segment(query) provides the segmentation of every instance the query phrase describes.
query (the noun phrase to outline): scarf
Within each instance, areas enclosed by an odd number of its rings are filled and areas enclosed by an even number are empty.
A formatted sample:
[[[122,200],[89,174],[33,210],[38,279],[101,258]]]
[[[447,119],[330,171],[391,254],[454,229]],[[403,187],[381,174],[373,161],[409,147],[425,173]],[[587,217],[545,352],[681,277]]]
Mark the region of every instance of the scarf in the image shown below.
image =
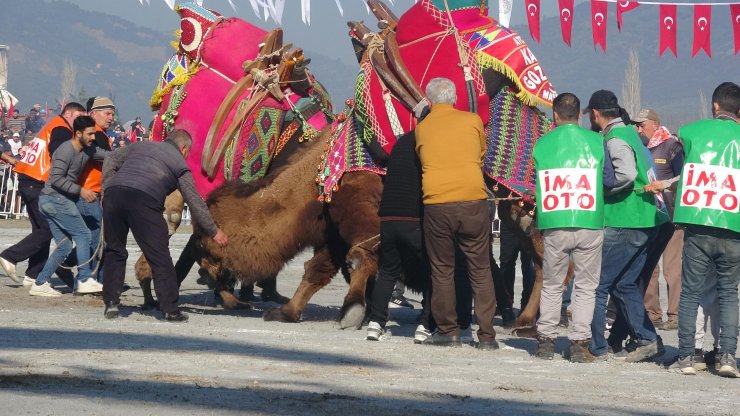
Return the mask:
[[[654,148],[658,146],[672,137],[672,136],[668,129],[664,126],[660,126],[653,135],[650,139],[647,145],[647,148],[650,149]]]

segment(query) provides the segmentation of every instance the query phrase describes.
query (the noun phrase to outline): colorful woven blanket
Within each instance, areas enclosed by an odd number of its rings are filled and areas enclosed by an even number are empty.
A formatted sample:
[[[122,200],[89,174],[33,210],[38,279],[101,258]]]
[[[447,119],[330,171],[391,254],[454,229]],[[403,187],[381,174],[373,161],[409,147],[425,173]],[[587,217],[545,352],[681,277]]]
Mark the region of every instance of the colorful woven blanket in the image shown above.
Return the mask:
[[[333,124],[332,133],[320,165],[316,181],[319,188],[319,201],[330,203],[334,192],[339,191],[341,179],[346,172],[359,171],[363,170],[373,172],[381,175],[385,175],[385,169],[377,165],[370,154],[365,144],[357,133],[361,126],[355,115],[354,100],[347,100],[345,110],[336,119]]]
[[[484,159],[484,173],[491,178],[520,196],[528,190],[534,190],[536,177],[532,152],[537,139],[551,129],[551,123],[541,111],[520,101],[513,90],[506,88],[497,94],[491,102],[491,122],[486,126],[488,141],[487,150]]]

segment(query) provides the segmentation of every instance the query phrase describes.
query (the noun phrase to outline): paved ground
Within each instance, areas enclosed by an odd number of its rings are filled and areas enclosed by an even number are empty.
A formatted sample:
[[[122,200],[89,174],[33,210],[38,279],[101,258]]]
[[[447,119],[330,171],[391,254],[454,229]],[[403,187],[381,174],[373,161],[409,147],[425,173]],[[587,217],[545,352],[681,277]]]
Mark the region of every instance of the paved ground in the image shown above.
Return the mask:
[[[0,277],[0,415],[317,415],[332,414],[355,415],[492,415],[531,414],[734,415],[738,413],[740,380],[729,380],[707,373],[690,378],[656,363],[629,364],[612,361],[594,364],[571,364],[558,356],[551,363],[532,358],[535,341],[511,338],[500,332],[501,351],[480,352],[470,346],[454,349],[413,345],[415,311],[392,309],[391,337],[380,342],[365,342],[365,331],[340,330],[335,320],[347,286],[340,277],[315,296],[299,324],[284,324],[261,321],[261,311],[225,311],[215,305],[211,292],[196,283],[194,271],[184,284],[181,298],[191,318],[185,325],[161,322],[157,313],[143,313],[137,306],[143,301],[138,287],[125,294],[123,318],[111,321],[102,318],[102,301],[89,297],[34,298],[6,277]],[[299,281],[305,254],[286,266],[277,282],[283,294],[291,294]],[[4,221],[0,223],[0,250],[27,234],[26,222]],[[667,346],[666,361],[676,355],[676,332],[661,332]],[[178,256],[188,236],[178,232],[171,243],[173,256]],[[131,268],[139,252],[131,242],[128,283],[135,284]],[[565,338],[559,339],[558,351],[567,345]]]

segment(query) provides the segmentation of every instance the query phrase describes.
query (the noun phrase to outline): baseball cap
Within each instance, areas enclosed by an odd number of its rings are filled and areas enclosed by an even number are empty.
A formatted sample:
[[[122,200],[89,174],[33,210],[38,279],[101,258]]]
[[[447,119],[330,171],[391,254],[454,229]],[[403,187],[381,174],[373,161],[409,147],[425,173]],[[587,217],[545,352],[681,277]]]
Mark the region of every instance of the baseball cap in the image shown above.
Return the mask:
[[[620,108],[617,97],[612,91],[606,90],[598,90],[592,94],[587,107],[581,112],[585,114],[593,109],[599,110],[610,109],[615,109]]]
[[[636,117],[632,118],[633,123],[641,123],[650,120],[660,123],[660,119],[657,113],[654,109],[648,108],[644,108],[639,111]]]
[[[13,135],[13,137],[20,137],[20,134],[18,132],[14,132]]]

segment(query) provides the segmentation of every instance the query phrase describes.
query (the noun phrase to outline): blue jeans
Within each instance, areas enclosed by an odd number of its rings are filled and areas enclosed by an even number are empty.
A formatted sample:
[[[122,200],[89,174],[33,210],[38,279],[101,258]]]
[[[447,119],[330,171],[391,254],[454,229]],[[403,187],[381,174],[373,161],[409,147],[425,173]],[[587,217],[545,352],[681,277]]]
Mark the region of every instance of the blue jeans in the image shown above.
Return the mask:
[[[625,320],[630,336],[642,345],[656,341],[657,335],[654,327],[649,319],[645,309],[643,299],[638,286],[638,278],[646,260],[647,245],[656,236],[656,228],[619,228],[605,227],[604,232],[604,238],[600,281],[596,293],[594,314],[591,327],[592,337],[589,349],[596,356],[607,354],[608,346],[605,336],[607,299],[610,294],[613,298],[617,311]]]
[[[77,208],[81,216],[91,233],[90,240],[90,252],[94,253],[100,241],[101,233],[102,216],[103,216],[102,208],[99,198],[92,202],[88,202],[81,198],[76,203]],[[103,279],[102,265],[97,265],[101,261],[95,258],[90,265],[93,270],[97,267],[97,272],[95,278],[102,283]],[[84,261],[84,259],[78,261]]]
[[[697,311],[705,285],[705,281],[712,268],[716,268],[717,286],[717,297],[719,308],[720,340],[720,349],[722,354],[729,353],[734,357],[737,349],[738,329],[738,284],[740,284],[740,233],[712,227],[690,226],[685,229],[682,270],[682,289],[680,297],[678,330],[679,344],[679,357],[693,356],[695,344],[696,321]]]
[[[68,198],[57,193],[50,195],[42,193],[39,198],[39,208],[48,221],[51,232],[57,246],[50,255],[44,267],[36,279],[36,284],[40,285],[48,282],[54,272],[70,253],[74,244],[76,248],[76,254],[81,263],[90,258],[90,231],[81,216],[74,202]],[[89,263],[78,267],[78,274],[75,278],[76,282],[84,281],[91,277],[91,268]]]

